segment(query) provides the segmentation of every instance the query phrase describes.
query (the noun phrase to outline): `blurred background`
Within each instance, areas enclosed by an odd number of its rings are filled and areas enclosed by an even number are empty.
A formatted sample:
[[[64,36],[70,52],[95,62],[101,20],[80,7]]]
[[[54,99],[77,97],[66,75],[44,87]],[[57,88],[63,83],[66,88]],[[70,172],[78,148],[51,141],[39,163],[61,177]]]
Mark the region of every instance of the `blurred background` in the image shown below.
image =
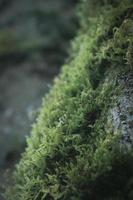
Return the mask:
[[[26,136],[30,134],[31,125],[34,121],[42,101],[42,98],[52,85],[53,78],[58,75],[61,66],[68,55],[68,50],[70,47],[70,41],[74,36],[78,26],[77,18],[75,14],[75,6],[77,2],[76,0],[0,0],[0,200],[2,200],[2,194],[6,185],[10,183],[10,174],[14,167],[15,163],[19,160],[21,152],[24,150],[26,143]]]

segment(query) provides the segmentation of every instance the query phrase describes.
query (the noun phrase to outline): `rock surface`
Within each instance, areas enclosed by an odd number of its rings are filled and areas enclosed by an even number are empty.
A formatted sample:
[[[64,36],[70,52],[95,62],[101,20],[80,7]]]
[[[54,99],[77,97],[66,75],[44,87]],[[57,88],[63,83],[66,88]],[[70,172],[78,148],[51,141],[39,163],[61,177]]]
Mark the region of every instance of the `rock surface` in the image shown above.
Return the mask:
[[[122,75],[121,79],[119,80],[119,84],[123,87],[124,93],[123,95],[119,97],[119,99],[115,108],[111,109],[111,112],[110,110],[113,119],[112,123],[114,124],[114,132],[116,132],[121,131],[122,137],[122,141],[125,145],[125,142],[129,148],[132,148],[133,146],[133,74],[132,72],[127,75]]]

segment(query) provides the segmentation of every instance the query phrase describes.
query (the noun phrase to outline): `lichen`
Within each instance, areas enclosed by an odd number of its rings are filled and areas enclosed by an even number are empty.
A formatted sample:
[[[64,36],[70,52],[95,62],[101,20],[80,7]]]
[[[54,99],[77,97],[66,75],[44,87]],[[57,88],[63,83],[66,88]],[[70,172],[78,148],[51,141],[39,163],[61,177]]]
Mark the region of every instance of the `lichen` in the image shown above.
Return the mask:
[[[132,57],[131,57],[133,37],[133,15],[133,6],[132,1],[116,1],[116,5],[114,1],[97,1],[96,13],[92,13],[93,1],[85,0],[80,7],[81,28],[75,40],[72,45],[72,49],[69,61],[62,68],[61,74],[56,78],[54,86],[48,95],[44,98],[40,113],[34,126],[33,127],[31,136],[27,141],[28,146],[14,174],[14,187],[7,189],[7,200],[45,200],[85,200],[89,199],[100,200],[129,200],[133,198],[133,192],[132,188],[133,184],[133,161],[132,148],[128,149],[125,141],[121,143],[123,134],[119,127],[116,128],[114,122],[108,119],[110,111],[114,109],[116,104],[124,93],[123,84],[119,81],[123,74],[132,74]],[[102,7],[101,2],[105,2]],[[122,112],[125,113],[125,108]]]

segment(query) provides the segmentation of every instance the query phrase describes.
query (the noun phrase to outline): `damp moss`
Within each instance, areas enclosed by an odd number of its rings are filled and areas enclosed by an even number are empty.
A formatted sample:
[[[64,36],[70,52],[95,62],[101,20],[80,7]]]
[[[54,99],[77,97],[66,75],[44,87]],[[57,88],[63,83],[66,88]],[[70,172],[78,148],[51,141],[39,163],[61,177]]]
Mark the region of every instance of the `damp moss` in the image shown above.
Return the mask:
[[[110,110],[118,100],[119,96],[123,94],[123,88],[118,81],[123,73],[127,74],[132,72],[132,56],[133,30],[133,6],[132,1],[99,1],[95,2],[87,0],[81,3],[79,9],[81,20],[81,27],[75,40],[72,44],[72,49],[69,61],[63,66],[59,77],[55,79],[55,83],[49,94],[44,98],[40,113],[33,127],[31,136],[27,139],[27,147],[17,168],[14,174],[14,187],[7,189],[6,198],[9,200],[45,200],[85,200],[90,199],[107,200],[124,200],[133,198],[133,170],[132,166],[133,162],[132,148],[128,149],[125,143],[121,143],[121,130],[113,130],[113,122],[108,123],[108,114]],[[95,12],[91,12],[95,5]]]

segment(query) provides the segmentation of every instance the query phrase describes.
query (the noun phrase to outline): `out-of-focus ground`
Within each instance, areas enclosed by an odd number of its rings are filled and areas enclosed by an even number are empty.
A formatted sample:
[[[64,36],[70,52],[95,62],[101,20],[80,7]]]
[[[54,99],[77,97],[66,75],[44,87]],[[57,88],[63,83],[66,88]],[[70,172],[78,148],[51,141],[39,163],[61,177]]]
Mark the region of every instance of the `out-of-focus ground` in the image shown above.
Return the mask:
[[[42,98],[49,89],[51,87],[53,78],[58,74],[60,67],[67,56],[67,52],[69,47],[70,41],[73,37],[78,26],[76,17],[74,13],[76,0],[10,0],[0,0],[0,200],[2,200],[2,193],[6,184],[11,181],[9,177],[15,163],[20,159],[20,153],[25,149],[25,137],[30,134],[31,125],[34,121],[37,115],[38,109],[41,104]]]

